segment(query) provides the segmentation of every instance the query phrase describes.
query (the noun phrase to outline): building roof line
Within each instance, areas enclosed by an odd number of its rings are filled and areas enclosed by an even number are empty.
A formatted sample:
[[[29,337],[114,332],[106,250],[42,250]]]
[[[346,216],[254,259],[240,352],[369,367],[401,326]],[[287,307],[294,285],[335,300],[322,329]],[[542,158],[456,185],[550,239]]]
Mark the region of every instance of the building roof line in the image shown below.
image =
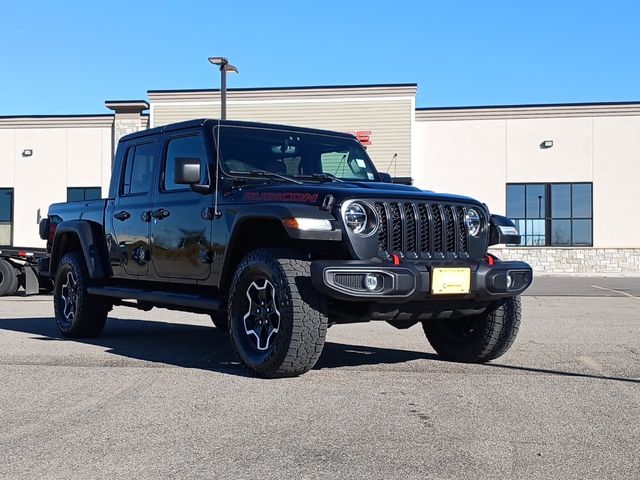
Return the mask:
[[[579,107],[602,106],[627,106],[640,105],[640,101],[621,101],[617,102],[588,102],[566,103],[552,103],[530,104],[512,104],[490,105],[455,106],[448,107],[444,106],[434,107],[417,107],[415,111],[429,111],[468,110],[491,109],[508,109],[531,108],[565,107]]]
[[[145,101],[147,100],[138,100],[132,99],[124,100],[116,99],[114,100],[105,100],[105,103],[127,104],[128,104],[149,103]]]
[[[54,119],[59,118],[98,118],[113,117],[113,114],[105,113],[107,114],[64,114],[42,115],[0,115],[0,119],[43,119],[50,118]]]
[[[417,83],[390,83],[388,84],[371,84],[349,85],[327,85],[305,86],[271,87],[254,87],[232,88],[228,88],[227,91],[234,91],[238,92],[247,91],[275,91],[298,90],[338,89],[356,89],[369,88],[410,87],[417,87]],[[220,92],[220,88],[211,88],[209,89],[176,89],[154,90],[148,90],[147,94],[168,93],[213,93]]]

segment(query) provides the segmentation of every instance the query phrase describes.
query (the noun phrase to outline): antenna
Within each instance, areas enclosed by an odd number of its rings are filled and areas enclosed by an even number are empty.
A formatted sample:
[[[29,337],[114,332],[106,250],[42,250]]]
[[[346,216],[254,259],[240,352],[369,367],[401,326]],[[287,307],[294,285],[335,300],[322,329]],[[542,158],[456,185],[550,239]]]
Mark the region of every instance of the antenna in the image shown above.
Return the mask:
[[[396,162],[398,155],[397,153],[394,153],[393,157],[386,170],[385,173],[388,173],[392,165],[394,166],[394,177],[396,176],[397,170],[397,164]]]

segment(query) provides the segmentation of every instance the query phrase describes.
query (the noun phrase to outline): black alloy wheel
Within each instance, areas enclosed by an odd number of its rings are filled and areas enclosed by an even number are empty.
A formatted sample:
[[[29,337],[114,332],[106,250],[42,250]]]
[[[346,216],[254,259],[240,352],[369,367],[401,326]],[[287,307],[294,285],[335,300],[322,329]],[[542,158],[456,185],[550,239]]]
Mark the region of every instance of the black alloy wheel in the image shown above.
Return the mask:
[[[229,329],[232,346],[242,364],[253,373],[265,377],[276,377],[300,375],[313,367],[321,354],[327,330],[326,299],[313,288],[310,279],[310,262],[300,252],[284,249],[260,249],[249,253],[236,268],[229,295]]]
[[[62,314],[58,321],[61,329],[66,330],[71,326],[76,315],[78,304],[78,284],[74,276],[73,270],[67,270],[65,279],[60,289],[60,297],[62,301]]]
[[[58,328],[64,336],[78,338],[94,337],[99,335],[103,329],[111,306],[105,298],[89,294],[87,289],[91,280],[85,264],[83,255],[78,252],[71,252],[64,255],[59,264],[56,273],[53,295],[55,318]]]
[[[265,277],[257,276],[250,284],[247,288],[245,294],[246,298],[243,304],[246,309],[243,319],[244,330],[249,344],[259,352],[268,351],[273,346],[279,330],[280,324],[280,313],[276,296],[276,291],[275,287],[271,281]]]

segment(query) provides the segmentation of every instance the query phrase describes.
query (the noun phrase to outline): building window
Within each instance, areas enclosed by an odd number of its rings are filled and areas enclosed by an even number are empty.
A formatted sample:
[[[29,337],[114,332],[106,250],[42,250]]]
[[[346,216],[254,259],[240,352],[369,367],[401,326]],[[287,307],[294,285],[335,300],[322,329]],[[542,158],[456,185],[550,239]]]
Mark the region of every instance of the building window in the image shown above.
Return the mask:
[[[507,216],[513,220],[520,232],[522,239],[520,245],[529,246],[592,246],[592,183],[561,183],[541,184],[534,184],[508,184],[506,193],[507,205]]]
[[[82,201],[93,200],[101,198],[101,187],[71,187],[67,189],[67,202]]]
[[[7,188],[0,188],[0,245],[4,246],[8,246],[12,245],[13,210],[13,189]]]

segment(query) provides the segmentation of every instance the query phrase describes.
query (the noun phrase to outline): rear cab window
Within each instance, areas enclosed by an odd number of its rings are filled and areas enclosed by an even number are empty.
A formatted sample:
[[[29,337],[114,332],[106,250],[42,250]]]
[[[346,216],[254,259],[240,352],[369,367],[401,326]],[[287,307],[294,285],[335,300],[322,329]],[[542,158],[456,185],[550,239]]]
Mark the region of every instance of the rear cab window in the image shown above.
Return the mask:
[[[120,194],[124,196],[144,194],[150,192],[153,181],[154,161],[156,146],[155,142],[148,142],[130,146],[127,151],[125,161],[124,171],[121,185]]]

